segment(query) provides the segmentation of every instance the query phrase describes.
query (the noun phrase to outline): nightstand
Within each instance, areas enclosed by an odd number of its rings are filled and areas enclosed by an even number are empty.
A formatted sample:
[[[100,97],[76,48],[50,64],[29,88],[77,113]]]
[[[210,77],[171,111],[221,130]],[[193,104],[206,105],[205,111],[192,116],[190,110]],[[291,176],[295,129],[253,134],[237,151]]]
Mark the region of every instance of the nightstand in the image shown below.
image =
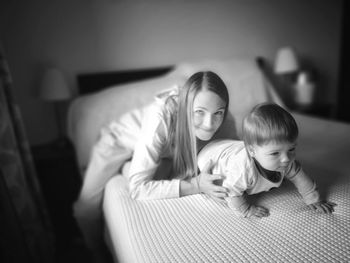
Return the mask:
[[[31,148],[34,161],[40,184],[56,235],[56,240],[58,248],[59,249],[70,243],[68,241],[79,233],[77,226],[73,217],[72,206],[78,195],[81,184],[81,180],[75,157],[74,149],[67,139],[64,144],[47,144],[35,146]]]

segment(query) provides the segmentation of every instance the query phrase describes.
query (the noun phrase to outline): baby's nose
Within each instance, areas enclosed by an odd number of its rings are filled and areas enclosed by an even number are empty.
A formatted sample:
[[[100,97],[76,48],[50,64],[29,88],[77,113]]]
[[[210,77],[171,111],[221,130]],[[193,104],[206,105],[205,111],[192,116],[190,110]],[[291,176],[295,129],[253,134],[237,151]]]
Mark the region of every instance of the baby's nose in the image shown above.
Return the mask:
[[[281,159],[282,162],[288,162],[290,159],[288,155],[289,154],[282,154]]]

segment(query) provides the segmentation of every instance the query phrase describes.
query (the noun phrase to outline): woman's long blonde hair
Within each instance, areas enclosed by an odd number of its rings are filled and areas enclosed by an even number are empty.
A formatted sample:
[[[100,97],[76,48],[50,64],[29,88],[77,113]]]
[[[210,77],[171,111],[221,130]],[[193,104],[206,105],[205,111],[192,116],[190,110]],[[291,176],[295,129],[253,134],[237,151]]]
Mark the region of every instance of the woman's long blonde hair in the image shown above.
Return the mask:
[[[227,87],[218,75],[210,71],[202,71],[194,74],[187,80],[183,87],[181,87],[179,91],[177,111],[176,118],[173,122],[170,132],[170,137],[173,137],[174,149],[174,157],[173,159],[174,171],[177,176],[182,179],[189,178],[197,175],[197,148],[196,137],[194,133],[193,114],[193,102],[195,97],[200,91],[207,90],[216,94],[226,103],[225,110],[225,118],[227,113],[229,104],[229,97]]]

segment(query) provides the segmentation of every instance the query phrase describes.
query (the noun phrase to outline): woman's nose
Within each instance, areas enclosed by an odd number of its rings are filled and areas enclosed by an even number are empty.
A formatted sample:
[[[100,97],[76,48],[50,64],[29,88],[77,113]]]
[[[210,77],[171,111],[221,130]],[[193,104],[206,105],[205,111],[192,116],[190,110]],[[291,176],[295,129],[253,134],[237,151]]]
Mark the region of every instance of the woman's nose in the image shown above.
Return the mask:
[[[213,117],[209,114],[207,114],[204,118],[203,125],[204,127],[210,129],[213,125]]]

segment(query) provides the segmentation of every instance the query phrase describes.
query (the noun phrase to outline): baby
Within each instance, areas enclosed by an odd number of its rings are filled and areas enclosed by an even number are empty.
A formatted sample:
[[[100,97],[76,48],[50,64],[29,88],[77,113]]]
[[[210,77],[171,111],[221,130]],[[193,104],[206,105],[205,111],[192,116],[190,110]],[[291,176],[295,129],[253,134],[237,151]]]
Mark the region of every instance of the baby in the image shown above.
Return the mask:
[[[315,182],[304,173],[299,162],[295,159],[298,134],[298,127],[293,117],[288,112],[278,105],[264,103],[255,106],[243,121],[243,141],[225,140],[219,140],[211,142],[202,149],[198,157],[198,165],[200,170],[211,162],[214,164],[212,172],[215,174],[222,174],[226,177],[223,182],[223,186],[229,189],[228,197],[225,198],[229,207],[235,211],[235,213],[242,217],[265,217],[269,215],[269,210],[264,207],[256,206],[247,202],[245,194],[251,195],[270,190],[271,188],[280,186],[284,178],[289,179],[296,187],[307,205],[313,209],[325,213],[332,213],[336,204],[328,201],[321,201]]]

